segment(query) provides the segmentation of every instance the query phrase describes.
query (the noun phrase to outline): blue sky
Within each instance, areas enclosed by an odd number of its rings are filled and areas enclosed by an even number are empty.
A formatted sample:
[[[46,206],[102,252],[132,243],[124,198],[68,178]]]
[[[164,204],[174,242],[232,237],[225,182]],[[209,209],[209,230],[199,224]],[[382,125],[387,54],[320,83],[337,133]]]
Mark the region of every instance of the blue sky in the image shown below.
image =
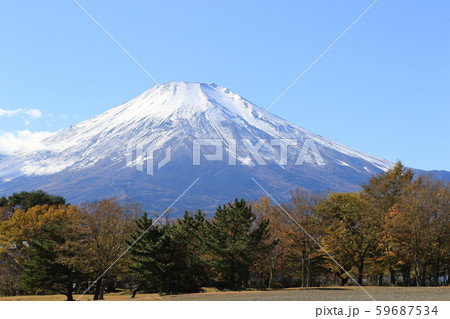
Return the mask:
[[[380,0],[270,111],[275,114],[309,130],[358,150],[393,161],[400,159],[408,166],[425,169],[450,169],[450,21],[448,17],[450,2],[446,0],[421,1],[401,0],[392,1]],[[316,58],[371,4],[372,0],[266,1],[78,1],[161,83],[175,80],[180,81],[213,82],[227,87],[263,108],[271,104],[306,68]],[[3,1],[0,7],[0,151],[9,144],[20,145],[21,140],[59,130],[127,101],[156,84],[140,69],[71,0],[49,1]]]

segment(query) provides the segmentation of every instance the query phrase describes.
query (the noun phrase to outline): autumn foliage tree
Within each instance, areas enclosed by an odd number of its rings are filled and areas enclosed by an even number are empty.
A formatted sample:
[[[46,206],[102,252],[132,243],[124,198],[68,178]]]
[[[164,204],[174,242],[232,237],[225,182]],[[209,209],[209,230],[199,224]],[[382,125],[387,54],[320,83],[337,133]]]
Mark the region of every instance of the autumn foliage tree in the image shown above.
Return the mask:
[[[82,204],[79,208],[81,219],[81,225],[85,232],[84,249],[80,250],[78,254],[78,259],[84,261],[84,272],[88,273],[91,281],[95,282],[95,291],[94,300],[103,299],[103,294],[105,285],[105,281],[116,279],[118,275],[126,271],[127,256],[124,258],[119,258],[128,246],[126,242],[134,228],[134,221],[137,207],[124,203],[120,203],[117,199],[113,198],[100,201],[88,202]],[[104,273],[108,268],[108,273]]]
[[[53,290],[54,285],[58,285],[58,279],[52,282],[44,279],[46,285],[44,285],[38,280],[30,279],[34,276],[41,278],[48,276],[53,276],[49,267],[40,267],[42,264],[37,263],[38,255],[37,251],[40,244],[45,242],[44,246],[48,244],[50,237],[56,234],[53,230],[58,229],[60,238],[67,236],[62,229],[62,225],[76,219],[78,215],[76,206],[68,206],[64,205],[60,206],[38,205],[27,210],[17,209],[9,219],[0,224],[0,246],[5,257],[9,260],[14,272],[21,274],[24,273],[22,277],[26,283],[26,288],[32,291],[42,291],[43,289]],[[48,265],[58,263],[56,250],[49,260],[45,258]],[[67,251],[60,254],[67,260],[68,254]],[[31,271],[33,263],[36,267]],[[69,300],[71,295],[67,294]],[[56,245],[51,248],[56,249]],[[62,292],[59,288],[57,292]]]
[[[377,217],[373,213],[372,208],[369,202],[364,199],[359,193],[335,193],[330,195],[328,199],[321,204],[320,210],[323,215],[323,219],[326,225],[325,234],[322,239],[323,247],[334,258],[328,262],[330,269],[334,270],[338,270],[344,283],[347,278],[347,273],[342,273],[342,269],[338,269],[335,260],[345,269],[348,271],[356,270],[358,284],[362,286],[364,271],[370,257],[372,257],[377,246],[379,238],[378,236],[379,226]]]
[[[398,203],[391,211],[386,222],[389,234],[399,251],[400,261],[403,266],[403,279],[406,284],[411,284],[409,275],[413,272],[415,284],[423,286],[427,284],[439,285],[439,278],[446,273],[442,268],[442,262],[448,248],[450,229],[450,198],[449,187],[442,183],[420,175],[405,191]]]
[[[398,254],[399,250],[394,248],[396,244],[387,228],[387,218],[391,212],[401,199],[405,191],[411,184],[413,180],[414,174],[411,169],[406,168],[401,162],[397,162],[392,168],[385,172],[372,177],[367,184],[363,184],[363,195],[370,203],[373,210],[373,214],[377,216],[381,224],[379,235],[378,255],[374,259],[381,263],[383,268],[387,268],[389,275],[389,281],[392,285],[396,283],[396,274],[401,268],[402,262]],[[382,281],[383,274],[380,274],[380,284]]]

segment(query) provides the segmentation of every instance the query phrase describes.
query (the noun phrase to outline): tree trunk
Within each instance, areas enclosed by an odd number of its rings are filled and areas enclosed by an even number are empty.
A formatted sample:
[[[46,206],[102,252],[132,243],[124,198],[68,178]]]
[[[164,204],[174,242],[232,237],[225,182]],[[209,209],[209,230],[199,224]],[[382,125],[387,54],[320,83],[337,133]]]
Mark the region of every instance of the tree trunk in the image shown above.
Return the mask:
[[[406,286],[410,286],[411,284],[410,271],[410,267],[408,266],[404,268],[403,273],[403,277],[404,285]]]
[[[96,282],[95,287],[95,292],[93,300],[99,300],[101,293],[101,291],[103,287],[103,277],[102,277]]]
[[[390,267],[389,269],[390,279],[390,283],[391,285],[395,285],[396,284],[395,271],[395,270]]]
[[[270,268],[270,271],[268,283],[268,289],[272,288],[271,287],[272,282],[273,278],[274,267],[272,265]]]
[[[363,284],[363,272],[364,266],[362,262],[361,262],[358,268],[358,284],[361,285]]]
[[[235,275],[234,264],[234,260],[231,261],[230,270],[230,289],[232,290],[236,290],[236,285],[235,280],[236,282]]]
[[[387,259],[389,272],[389,280],[391,285],[396,285],[395,272],[392,266],[392,263],[390,255],[390,249],[388,243],[386,246]]]
[[[311,264],[311,252],[310,250],[308,256],[307,273],[307,281],[306,285],[307,287],[311,287],[312,285]]]
[[[104,282],[103,279],[100,287],[100,291],[99,300],[104,300]]]
[[[378,279],[378,286],[382,286],[383,284],[383,276],[384,278],[383,274],[379,274]]]
[[[73,288],[71,287],[72,288],[68,288],[68,290],[66,294],[67,300],[65,301],[74,301],[73,296]]]
[[[426,267],[424,266],[422,266],[421,275],[421,281],[420,285],[422,286],[426,286],[426,280],[427,282],[426,275]]]
[[[437,256],[434,265],[434,286],[439,286],[439,279],[440,261],[440,242],[439,240],[438,245],[437,252]]]
[[[445,269],[444,273],[445,273],[444,277],[445,285],[449,285],[450,283],[450,274],[449,267],[445,267]]]
[[[305,253],[306,252],[302,251],[301,264],[302,262],[302,271],[301,269],[302,275],[302,282],[301,287],[305,287],[305,281],[306,283],[305,274],[306,273],[305,270],[306,267],[305,262]]]
[[[72,276],[70,273],[69,277],[70,279],[67,285],[67,294],[66,292],[67,301],[74,301],[73,296],[74,285]]]

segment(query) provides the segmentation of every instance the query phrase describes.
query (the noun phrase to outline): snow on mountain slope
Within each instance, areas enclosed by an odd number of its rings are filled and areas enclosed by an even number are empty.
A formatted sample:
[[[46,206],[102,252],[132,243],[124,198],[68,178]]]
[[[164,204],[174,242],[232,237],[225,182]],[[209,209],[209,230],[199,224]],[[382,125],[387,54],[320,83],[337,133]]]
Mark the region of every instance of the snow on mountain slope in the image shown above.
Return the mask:
[[[267,112],[226,88],[213,84],[176,82],[156,86],[126,103],[111,109],[93,118],[74,125],[47,138],[40,143],[41,149],[33,152],[24,152],[0,158],[0,195],[24,190],[41,189],[66,197],[69,202],[76,203],[115,196],[134,199],[142,203],[146,209],[159,211],[166,208],[196,179],[200,178],[194,190],[176,204],[182,213],[185,209],[195,210],[199,208],[212,211],[219,205],[239,197],[254,200],[264,195],[251,178],[257,179],[274,196],[281,201],[289,198],[289,191],[298,187],[314,191],[355,191],[373,175],[388,169],[393,164],[388,161],[356,151],[306,130]],[[209,139],[217,148],[211,144],[196,149],[197,139]],[[219,148],[223,147],[223,157],[211,159],[212,154],[219,154]],[[281,151],[284,146],[287,150],[285,158]],[[196,153],[200,165],[194,165]]]
[[[136,149],[150,149],[155,152],[170,147],[175,154],[178,149],[191,150],[194,138],[210,138],[222,140],[227,151],[233,152],[233,148],[229,141],[247,139],[254,145],[260,139],[295,139],[299,141],[313,140],[327,164],[331,163],[352,168],[358,172],[374,173],[378,170],[387,170],[393,164],[388,161],[356,151],[303,129],[267,112],[226,88],[213,84],[177,82],[171,82],[156,86],[126,103],[109,110],[95,117],[72,126],[44,140],[42,150],[35,152],[16,155],[0,161],[0,179],[10,179],[22,176],[42,176],[55,174],[66,170],[75,172],[94,167],[98,162],[106,160],[112,165],[122,163],[126,155]],[[279,151],[267,143],[261,149],[261,155],[269,163],[280,164]],[[236,156],[239,164],[255,165],[246,148],[238,142]],[[289,158],[293,159],[301,150],[301,142],[298,146],[289,148]],[[306,161],[312,163],[315,159],[309,156]],[[352,163],[348,163],[348,158],[352,159]]]

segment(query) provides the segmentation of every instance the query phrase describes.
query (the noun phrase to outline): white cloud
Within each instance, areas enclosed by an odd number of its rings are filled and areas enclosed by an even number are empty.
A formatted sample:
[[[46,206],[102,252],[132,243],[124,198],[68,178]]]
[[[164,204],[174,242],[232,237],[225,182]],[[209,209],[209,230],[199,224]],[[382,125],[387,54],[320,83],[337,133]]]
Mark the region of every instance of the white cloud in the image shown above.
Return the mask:
[[[30,116],[34,118],[41,118],[42,116],[42,114],[40,110],[38,109],[25,109],[21,108],[13,110],[7,110],[0,108],[0,118],[1,116],[5,116],[9,117],[18,115],[22,114]]]
[[[55,133],[53,132],[31,132],[28,130],[22,130],[24,131],[12,132],[7,132],[0,134],[0,154],[6,155],[10,155],[18,153],[29,152],[40,150],[44,149],[44,145],[41,141]]]

